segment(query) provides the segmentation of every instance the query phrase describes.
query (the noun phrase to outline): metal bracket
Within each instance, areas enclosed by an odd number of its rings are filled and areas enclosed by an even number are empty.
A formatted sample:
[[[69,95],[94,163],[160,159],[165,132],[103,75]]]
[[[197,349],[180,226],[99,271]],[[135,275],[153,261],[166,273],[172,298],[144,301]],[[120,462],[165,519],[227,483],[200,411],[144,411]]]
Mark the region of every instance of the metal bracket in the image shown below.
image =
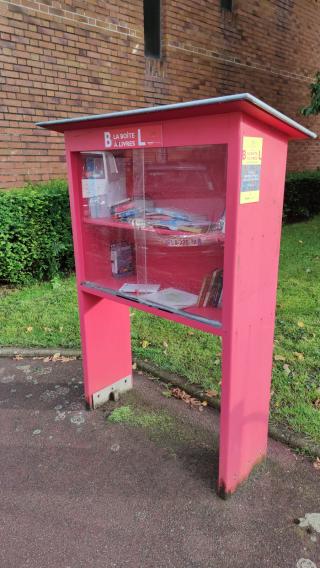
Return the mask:
[[[112,398],[118,400],[120,394],[129,390],[132,389],[132,375],[123,378],[114,383],[113,384],[98,391],[92,395],[92,404],[93,410],[100,406],[107,402]]]

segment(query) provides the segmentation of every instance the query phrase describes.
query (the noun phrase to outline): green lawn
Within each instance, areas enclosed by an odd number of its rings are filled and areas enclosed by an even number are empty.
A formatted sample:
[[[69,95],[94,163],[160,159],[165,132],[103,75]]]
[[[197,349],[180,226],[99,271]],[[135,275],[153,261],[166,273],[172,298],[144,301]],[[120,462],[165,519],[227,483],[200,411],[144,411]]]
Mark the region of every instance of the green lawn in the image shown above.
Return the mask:
[[[274,364],[273,373],[272,420],[287,423],[296,431],[304,433],[320,443],[320,334],[319,330],[320,308],[320,216],[308,222],[285,226],[283,230],[280,266]],[[79,330],[74,276],[63,280],[56,279],[51,283],[38,284],[15,291],[3,290],[0,305],[0,344],[4,346],[13,345],[24,347],[28,346],[79,347]],[[183,375],[191,382],[201,383],[206,389],[216,389],[219,393],[221,347],[220,340],[212,336],[135,310],[132,314],[132,340],[134,355],[153,362],[163,368]]]

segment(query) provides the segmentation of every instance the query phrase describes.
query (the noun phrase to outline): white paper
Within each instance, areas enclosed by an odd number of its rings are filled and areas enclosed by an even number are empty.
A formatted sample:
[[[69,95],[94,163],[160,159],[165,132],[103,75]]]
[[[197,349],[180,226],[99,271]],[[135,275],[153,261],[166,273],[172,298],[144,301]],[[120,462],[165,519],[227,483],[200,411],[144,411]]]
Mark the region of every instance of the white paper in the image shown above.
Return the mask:
[[[104,179],[87,178],[89,179],[82,179],[82,194],[83,198],[87,198],[99,196],[105,194],[107,190],[107,181]]]
[[[125,283],[119,290],[120,292],[129,293],[151,293],[155,292],[159,290],[160,286],[159,284],[135,284]]]
[[[143,298],[145,300],[151,301],[158,304],[174,308],[181,309],[192,306],[196,304],[198,299],[198,295],[192,294],[188,292],[181,290],[173,288],[168,288],[154,293],[145,295]]]
[[[104,157],[104,177],[94,178],[82,178],[82,194],[83,198],[89,198],[103,195],[107,206],[110,207],[123,201],[127,198],[126,187],[125,159],[121,157],[116,158],[112,153],[108,152],[100,155]]]
[[[125,163],[124,158],[120,157],[115,158],[113,154],[107,151],[106,155],[107,165],[108,163],[107,172],[107,181],[106,185],[107,203],[109,207],[116,205],[123,201],[127,198],[126,187],[125,167]]]

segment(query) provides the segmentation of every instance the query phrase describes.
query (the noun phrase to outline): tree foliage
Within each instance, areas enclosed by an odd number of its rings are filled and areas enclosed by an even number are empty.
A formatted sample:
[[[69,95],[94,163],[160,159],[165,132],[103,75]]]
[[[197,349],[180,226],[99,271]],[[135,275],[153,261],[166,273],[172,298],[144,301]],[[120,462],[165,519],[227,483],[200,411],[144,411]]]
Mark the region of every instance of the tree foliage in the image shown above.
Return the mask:
[[[318,72],[315,77],[315,78],[314,82],[310,85],[311,97],[310,105],[305,107],[301,109],[301,113],[305,116],[316,115],[320,113],[320,72]]]

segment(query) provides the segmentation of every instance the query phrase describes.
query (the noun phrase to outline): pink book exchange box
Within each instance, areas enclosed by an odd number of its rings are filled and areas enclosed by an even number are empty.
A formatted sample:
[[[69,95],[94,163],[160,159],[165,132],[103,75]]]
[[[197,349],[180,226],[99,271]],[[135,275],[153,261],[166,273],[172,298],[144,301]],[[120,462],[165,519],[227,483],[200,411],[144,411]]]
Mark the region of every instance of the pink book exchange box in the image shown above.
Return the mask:
[[[219,494],[231,494],[266,455],[277,280],[288,139],[316,138],[314,134],[248,93],[223,97],[142,109],[39,123],[41,127],[64,134],[66,149],[81,328],[85,397],[89,406],[95,408],[120,393],[132,388],[132,368],[130,330],[130,306],[222,337],[222,386],[219,459]]]

